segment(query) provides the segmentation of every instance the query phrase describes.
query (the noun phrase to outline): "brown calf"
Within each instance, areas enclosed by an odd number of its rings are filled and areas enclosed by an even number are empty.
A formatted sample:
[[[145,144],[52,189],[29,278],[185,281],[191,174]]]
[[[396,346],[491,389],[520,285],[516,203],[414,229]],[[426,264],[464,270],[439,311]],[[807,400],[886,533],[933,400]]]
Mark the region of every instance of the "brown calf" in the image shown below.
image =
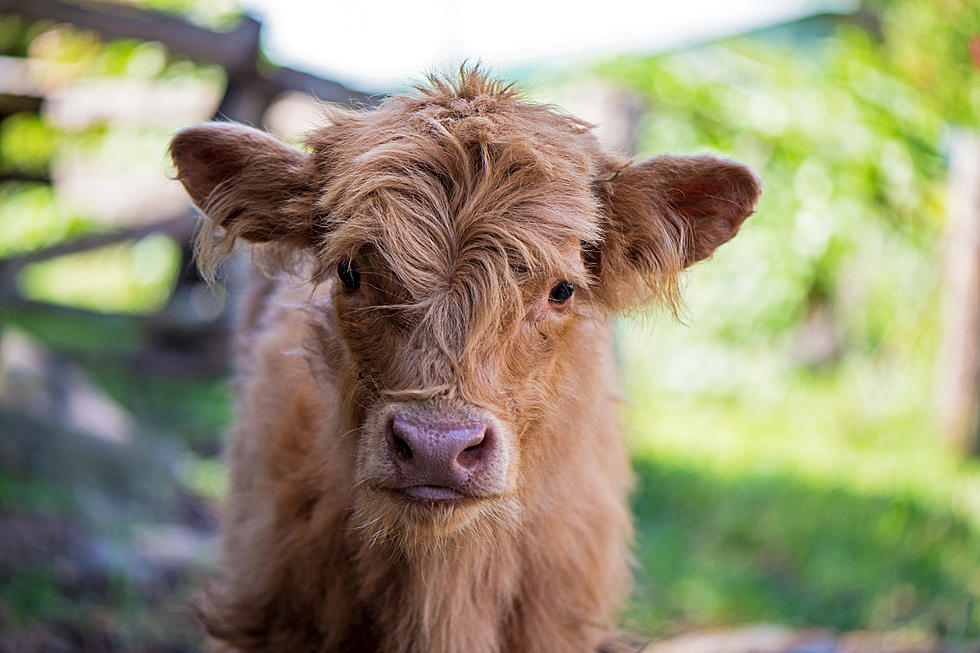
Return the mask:
[[[547,107],[525,103],[508,87],[471,70],[451,80],[436,79],[414,94],[391,97],[374,111],[333,111],[328,124],[312,134],[301,152],[247,126],[215,123],[186,128],[170,144],[180,180],[207,217],[198,248],[206,273],[242,238],[265,274],[245,305],[239,342],[238,417],[230,452],[231,488],[224,520],[223,577],[201,608],[208,630],[225,650],[457,653],[595,651],[607,642],[629,577],[628,462],[621,442],[610,334],[613,314],[655,301],[676,303],[678,273],[732,237],[757,203],[760,183],[745,166],[709,156],[660,156],[635,164],[601,151],[587,124]]]

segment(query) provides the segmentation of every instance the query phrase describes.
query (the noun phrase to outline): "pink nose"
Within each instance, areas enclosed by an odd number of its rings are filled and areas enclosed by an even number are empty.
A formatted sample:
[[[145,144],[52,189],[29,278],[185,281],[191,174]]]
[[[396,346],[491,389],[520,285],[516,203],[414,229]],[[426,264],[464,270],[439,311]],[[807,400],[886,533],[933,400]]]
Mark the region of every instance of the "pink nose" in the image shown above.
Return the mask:
[[[389,423],[386,432],[388,455],[397,469],[405,487],[434,486],[462,492],[473,477],[479,476],[495,457],[497,443],[493,433],[484,422],[433,421],[414,419],[410,420],[396,415]]]

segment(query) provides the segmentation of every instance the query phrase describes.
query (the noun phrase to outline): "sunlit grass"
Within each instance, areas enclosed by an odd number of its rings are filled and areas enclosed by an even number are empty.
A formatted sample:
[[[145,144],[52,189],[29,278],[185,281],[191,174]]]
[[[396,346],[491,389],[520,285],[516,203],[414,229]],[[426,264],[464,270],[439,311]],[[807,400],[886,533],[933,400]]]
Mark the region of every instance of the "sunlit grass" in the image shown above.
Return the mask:
[[[638,583],[628,618],[653,632],[758,622],[878,629],[910,628],[967,637],[980,633],[980,620],[971,608],[980,593],[980,463],[962,460],[945,447],[933,417],[927,352],[912,351],[896,362],[883,357],[843,361],[835,370],[817,374],[793,368],[782,358],[697,344],[698,328],[667,323],[656,330],[629,324],[621,330],[620,345],[629,400],[625,408],[637,478],[634,505],[637,521]]]

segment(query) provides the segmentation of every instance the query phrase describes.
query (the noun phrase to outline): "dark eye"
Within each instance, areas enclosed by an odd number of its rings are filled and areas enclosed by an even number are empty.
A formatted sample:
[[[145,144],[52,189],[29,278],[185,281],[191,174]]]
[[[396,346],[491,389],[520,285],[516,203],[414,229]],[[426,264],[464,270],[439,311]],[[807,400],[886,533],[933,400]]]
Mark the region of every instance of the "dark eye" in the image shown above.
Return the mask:
[[[337,273],[340,279],[346,288],[351,291],[359,289],[360,284],[360,274],[351,261],[342,261],[338,263]]]
[[[573,295],[575,288],[574,284],[566,280],[562,280],[551,289],[549,296],[549,300],[554,303],[559,304],[563,304]]]

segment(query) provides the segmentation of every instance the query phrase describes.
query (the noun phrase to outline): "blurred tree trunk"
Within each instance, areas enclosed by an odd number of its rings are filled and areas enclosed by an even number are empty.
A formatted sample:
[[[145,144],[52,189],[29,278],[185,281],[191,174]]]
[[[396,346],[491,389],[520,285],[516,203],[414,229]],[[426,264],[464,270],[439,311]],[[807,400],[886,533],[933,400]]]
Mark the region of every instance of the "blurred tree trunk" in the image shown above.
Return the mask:
[[[954,448],[966,454],[980,454],[980,135],[962,130],[954,138],[951,152],[948,206],[948,237],[944,291],[944,335],[940,374],[939,393],[940,415],[947,439]]]

